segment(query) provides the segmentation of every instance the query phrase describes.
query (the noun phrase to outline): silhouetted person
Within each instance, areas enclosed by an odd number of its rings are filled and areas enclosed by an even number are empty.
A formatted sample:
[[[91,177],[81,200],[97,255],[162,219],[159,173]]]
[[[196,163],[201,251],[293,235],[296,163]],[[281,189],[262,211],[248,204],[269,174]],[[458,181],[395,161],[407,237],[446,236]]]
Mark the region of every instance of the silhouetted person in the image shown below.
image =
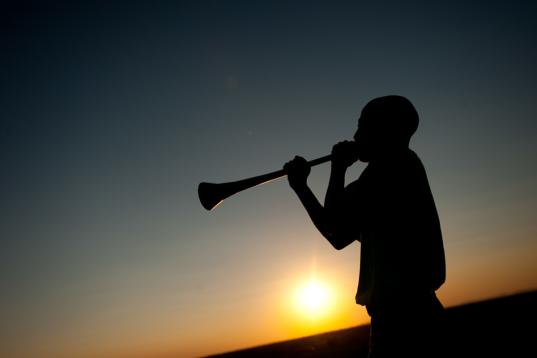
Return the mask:
[[[344,141],[334,145],[332,152],[331,173],[323,207],[306,184],[310,169],[306,161],[298,156],[283,167],[288,171],[288,182],[298,196],[318,230],[338,251],[356,240],[361,243],[360,274],[356,302],[365,306],[371,318],[370,357],[438,357],[445,347],[439,346],[439,340],[442,336],[440,323],[444,308],[434,293],[445,282],[445,259],[439,219],[424,167],[418,157],[408,146],[411,137],[417,129],[419,120],[417,112],[409,100],[400,96],[387,96],[374,99],[363,108],[353,142]],[[358,160],[369,163],[358,179],[345,186],[346,169]]]

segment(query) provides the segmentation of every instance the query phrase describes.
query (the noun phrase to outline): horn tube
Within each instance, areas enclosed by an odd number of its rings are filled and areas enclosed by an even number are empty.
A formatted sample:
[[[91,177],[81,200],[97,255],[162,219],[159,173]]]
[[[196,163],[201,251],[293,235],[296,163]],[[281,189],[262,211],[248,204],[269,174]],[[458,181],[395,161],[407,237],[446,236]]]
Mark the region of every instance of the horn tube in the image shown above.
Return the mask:
[[[198,194],[200,202],[204,208],[210,211],[219,205],[222,201],[231,196],[245,190],[271,181],[287,175],[285,170],[281,169],[276,171],[265,174],[236,181],[223,183],[211,183],[203,182],[198,185]],[[315,166],[331,160],[331,155],[327,155],[307,162],[311,166]]]

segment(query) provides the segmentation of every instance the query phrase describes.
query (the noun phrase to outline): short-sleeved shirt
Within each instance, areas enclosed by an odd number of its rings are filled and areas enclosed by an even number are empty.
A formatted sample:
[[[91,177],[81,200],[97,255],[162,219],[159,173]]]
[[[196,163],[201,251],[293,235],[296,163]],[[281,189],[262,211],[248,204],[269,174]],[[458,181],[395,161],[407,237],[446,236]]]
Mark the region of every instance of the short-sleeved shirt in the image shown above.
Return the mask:
[[[416,154],[409,149],[387,159],[371,162],[356,181],[346,186],[348,225],[361,243],[360,271],[356,302],[362,305],[395,303],[432,293],[445,282],[445,261],[441,230],[438,215],[423,164]]]

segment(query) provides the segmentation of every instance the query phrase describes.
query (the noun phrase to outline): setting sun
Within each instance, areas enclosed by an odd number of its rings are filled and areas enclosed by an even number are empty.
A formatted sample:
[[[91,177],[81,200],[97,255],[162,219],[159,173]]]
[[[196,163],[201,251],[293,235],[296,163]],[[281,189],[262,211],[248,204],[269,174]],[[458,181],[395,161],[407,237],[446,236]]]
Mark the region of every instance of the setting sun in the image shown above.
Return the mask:
[[[302,313],[311,318],[317,318],[322,316],[327,312],[331,305],[331,297],[329,288],[327,286],[316,280],[311,280],[296,290],[296,303],[297,307]]]

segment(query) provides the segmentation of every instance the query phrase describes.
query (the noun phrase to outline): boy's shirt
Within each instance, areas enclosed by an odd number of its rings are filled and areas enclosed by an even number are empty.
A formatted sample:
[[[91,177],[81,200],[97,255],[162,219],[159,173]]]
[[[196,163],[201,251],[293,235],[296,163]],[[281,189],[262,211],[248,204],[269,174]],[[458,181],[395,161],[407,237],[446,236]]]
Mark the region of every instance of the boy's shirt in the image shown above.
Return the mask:
[[[419,297],[436,291],[445,282],[445,259],[440,224],[434,201],[423,165],[417,155],[412,150],[409,149],[395,156],[370,163],[357,180],[346,187],[346,196],[347,230],[361,242],[361,257],[359,283],[356,298],[357,303],[363,305],[379,305],[412,301],[414,297]]]

